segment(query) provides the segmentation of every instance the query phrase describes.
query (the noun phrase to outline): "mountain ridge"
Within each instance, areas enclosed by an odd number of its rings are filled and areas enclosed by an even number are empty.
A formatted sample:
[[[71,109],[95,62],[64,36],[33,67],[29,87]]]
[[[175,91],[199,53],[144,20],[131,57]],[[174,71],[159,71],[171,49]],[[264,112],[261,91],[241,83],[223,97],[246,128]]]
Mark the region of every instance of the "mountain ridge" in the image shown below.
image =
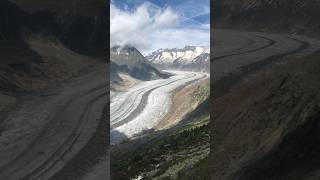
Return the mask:
[[[217,28],[240,29],[254,31],[259,31],[283,33],[297,34],[301,34],[309,36],[320,37],[319,28],[319,15],[320,1],[316,0],[307,0],[303,1],[299,0],[271,0],[267,1],[263,0],[241,0],[237,1],[227,0],[222,0],[213,2],[214,21]]]
[[[75,76],[74,72],[79,71],[78,65],[73,67],[69,66],[71,61],[77,56],[79,60],[78,64],[90,64],[98,62],[105,61],[105,52],[106,38],[100,38],[106,36],[107,24],[105,21],[106,14],[103,8],[99,10],[92,6],[87,12],[93,16],[83,16],[76,13],[69,14],[65,13],[61,13],[56,9],[49,6],[45,8],[38,6],[38,2],[50,5],[56,3],[62,5],[64,3],[51,0],[46,0],[34,2],[23,0],[2,0],[0,3],[0,67],[0,91],[12,94],[17,92],[26,91],[44,86],[44,84],[50,84],[51,80],[65,80],[70,77]],[[73,11],[73,7],[69,4],[65,5],[63,9]],[[32,7],[32,11],[26,11],[26,6]],[[53,53],[49,58],[45,55],[49,53]],[[64,77],[60,74],[64,72]]]
[[[113,82],[121,80],[118,74],[121,72],[129,74],[132,77],[141,80],[145,81],[148,80],[152,80],[160,78],[167,78],[171,75],[163,72],[155,67],[143,56],[139,50],[132,46],[126,45],[124,46],[114,46],[110,48],[110,57],[112,65],[112,69],[110,72],[111,81]]]
[[[150,62],[158,66],[158,67],[170,69],[183,69],[188,70],[205,71],[209,71],[209,67],[208,67],[210,59],[210,48],[205,46],[186,46],[183,48],[173,48],[159,49],[153,52],[146,57]]]

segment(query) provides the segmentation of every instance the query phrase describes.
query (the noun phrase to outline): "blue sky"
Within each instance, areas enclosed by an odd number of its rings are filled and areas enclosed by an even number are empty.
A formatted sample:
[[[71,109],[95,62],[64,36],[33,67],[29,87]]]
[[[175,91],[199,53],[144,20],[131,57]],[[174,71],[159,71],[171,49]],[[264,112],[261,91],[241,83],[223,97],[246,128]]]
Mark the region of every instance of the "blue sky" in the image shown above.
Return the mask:
[[[145,54],[149,53],[160,48],[172,48],[176,47],[181,48],[186,45],[209,46],[210,38],[210,0],[111,0],[111,20],[111,45],[123,45],[128,44],[136,47]]]

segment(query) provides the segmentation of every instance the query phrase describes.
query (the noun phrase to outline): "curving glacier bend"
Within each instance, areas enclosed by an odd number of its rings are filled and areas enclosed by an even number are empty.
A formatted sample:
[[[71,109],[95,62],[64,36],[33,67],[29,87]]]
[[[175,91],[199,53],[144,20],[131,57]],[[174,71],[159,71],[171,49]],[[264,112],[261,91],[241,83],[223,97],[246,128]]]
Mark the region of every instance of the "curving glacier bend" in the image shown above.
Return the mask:
[[[111,144],[115,144],[119,143],[126,138],[130,138],[146,130],[151,129],[159,123],[169,111],[171,104],[171,95],[174,90],[182,86],[209,78],[208,73],[181,71],[167,71],[174,75],[167,79],[161,79],[142,82],[136,85],[125,92],[119,92],[111,97],[110,108],[110,121],[111,133],[110,140]]]

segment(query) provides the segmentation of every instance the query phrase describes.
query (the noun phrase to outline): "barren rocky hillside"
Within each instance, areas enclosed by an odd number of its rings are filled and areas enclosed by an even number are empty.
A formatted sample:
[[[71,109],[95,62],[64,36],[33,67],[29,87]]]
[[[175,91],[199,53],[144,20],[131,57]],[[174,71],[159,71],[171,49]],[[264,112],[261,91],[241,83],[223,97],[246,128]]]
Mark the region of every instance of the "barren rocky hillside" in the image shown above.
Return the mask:
[[[168,74],[164,73],[153,66],[135,47],[126,45],[127,46],[120,47],[122,46],[115,46],[110,49],[110,61],[112,62],[110,72],[110,79],[112,83],[118,81],[119,81],[119,73],[124,73],[129,75],[134,78],[142,80],[149,80],[161,78],[168,78],[169,76]]]
[[[0,179],[81,179],[85,177],[100,176],[96,179],[105,179],[107,175],[100,167],[105,166],[107,146],[106,135],[107,122],[105,116],[107,99],[106,95],[107,83],[106,62],[107,29],[105,4],[99,0],[94,1],[76,0],[59,1],[51,0],[0,0],[0,7],[0,145]]]
[[[288,179],[293,180],[305,180],[318,179],[320,167],[319,162],[319,112],[320,103],[319,99],[320,79],[319,71],[320,67],[319,60],[319,53],[301,59],[291,60],[286,64],[278,66],[245,79],[223,95],[213,101],[212,126],[214,130],[214,137],[211,143],[213,150],[211,156],[211,169],[212,174],[211,179],[235,179],[284,180]]]
[[[320,6],[320,0],[236,0],[222,0],[213,2],[215,18],[214,21],[217,27],[240,29],[245,29],[277,32],[290,33],[295,33],[316,36],[320,36],[320,25],[319,20],[320,14],[319,10]]]
[[[96,57],[105,57],[106,38],[101,38],[106,36],[107,25],[105,21],[106,14],[103,6],[100,1],[89,1],[92,3],[87,5],[86,13],[82,13],[83,1],[68,1],[61,3],[49,0],[43,1],[22,1],[24,0],[10,1],[5,0],[0,2],[0,71],[0,89],[7,92],[12,91],[33,89],[41,87],[46,82],[50,80],[67,79],[72,76],[74,76],[83,68],[94,62],[91,58],[79,54],[83,54]],[[69,12],[59,12],[59,8]],[[78,57],[69,58],[74,55]]]
[[[211,86],[213,98],[212,102],[211,127],[211,151],[209,162],[210,178],[214,180],[311,180],[320,179],[319,169],[319,124],[320,101],[319,94],[320,76],[319,51],[313,52],[307,56],[274,56],[276,48],[265,52],[265,56],[270,56],[258,67],[250,66],[240,69],[245,73],[241,76],[235,73],[233,77],[220,82],[214,82]],[[255,31],[273,32],[280,33],[287,38],[294,34],[313,37],[316,42],[320,36],[319,10],[320,1],[316,0],[223,0],[213,2],[215,17],[214,22],[217,28],[238,30],[238,32]],[[248,61],[247,57],[236,56],[233,62]],[[318,49],[320,45],[316,44],[314,48]],[[261,54],[254,57],[260,58]],[[246,52],[249,56],[252,52]],[[273,39],[277,41],[282,38]],[[220,46],[218,41],[216,47]],[[250,43],[250,38],[246,39]],[[218,61],[213,59],[213,63]]]

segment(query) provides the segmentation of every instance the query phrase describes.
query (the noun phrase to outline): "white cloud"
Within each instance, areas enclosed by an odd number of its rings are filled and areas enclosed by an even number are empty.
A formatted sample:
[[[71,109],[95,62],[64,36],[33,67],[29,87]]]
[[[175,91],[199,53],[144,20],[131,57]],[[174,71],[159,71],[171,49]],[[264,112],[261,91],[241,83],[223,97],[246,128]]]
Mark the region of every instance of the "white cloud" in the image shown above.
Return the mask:
[[[208,24],[199,24],[199,26],[193,27],[187,27],[183,25],[184,17],[170,8],[162,9],[150,3],[145,3],[133,10],[119,9],[111,3],[110,16],[110,24],[111,46],[118,45],[131,45],[136,47],[144,54],[150,53],[150,52],[160,48],[166,48],[183,47],[186,45],[194,45],[209,46],[210,36],[210,30]]]
[[[176,28],[175,29],[171,28],[173,29],[168,29],[154,32],[154,34],[152,34],[152,42],[153,42],[150,48],[142,52],[144,52],[144,54],[152,53],[151,52],[161,48],[182,48],[187,45],[204,46],[209,46],[210,42],[210,30],[201,29],[183,28],[184,29]]]
[[[110,24],[111,46],[116,45],[126,45],[126,44],[134,46],[140,49],[146,49],[150,48],[152,44],[151,35],[156,31],[166,28],[173,27],[177,24],[179,17],[180,16],[169,8],[162,10],[160,9],[156,10],[153,8],[151,12],[151,6],[146,3],[137,8],[132,12],[124,10],[119,9],[111,4],[110,11]]]
[[[172,25],[176,25],[179,19],[179,16],[174,12],[170,9],[166,9],[162,12],[157,14],[155,20],[155,28],[161,27],[162,28],[171,27]]]

